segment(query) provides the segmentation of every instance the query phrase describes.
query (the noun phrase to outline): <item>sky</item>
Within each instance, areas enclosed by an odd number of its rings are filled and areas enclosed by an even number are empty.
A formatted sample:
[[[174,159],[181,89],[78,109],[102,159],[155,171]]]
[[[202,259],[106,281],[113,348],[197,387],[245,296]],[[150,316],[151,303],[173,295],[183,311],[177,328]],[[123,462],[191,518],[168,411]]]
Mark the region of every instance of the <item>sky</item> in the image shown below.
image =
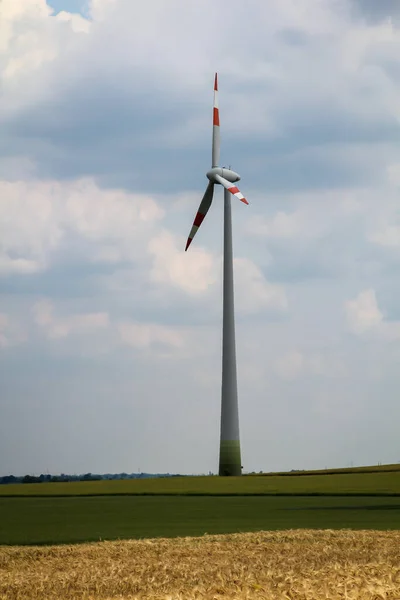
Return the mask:
[[[400,8],[397,0],[267,0],[231,1],[227,12],[225,0],[150,0],[141,3],[125,0],[1,0],[0,17],[0,474],[147,472],[196,473],[217,472],[220,424],[222,281],[222,191],[218,194],[188,253],[183,249],[208,179],[204,176],[211,164],[212,95],[214,72],[218,70],[221,131],[221,161],[241,174],[240,189],[251,204],[233,203],[236,332],[242,464],[245,472],[335,467],[400,462],[398,434],[400,373],[400,220],[398,199],[400,183]]]

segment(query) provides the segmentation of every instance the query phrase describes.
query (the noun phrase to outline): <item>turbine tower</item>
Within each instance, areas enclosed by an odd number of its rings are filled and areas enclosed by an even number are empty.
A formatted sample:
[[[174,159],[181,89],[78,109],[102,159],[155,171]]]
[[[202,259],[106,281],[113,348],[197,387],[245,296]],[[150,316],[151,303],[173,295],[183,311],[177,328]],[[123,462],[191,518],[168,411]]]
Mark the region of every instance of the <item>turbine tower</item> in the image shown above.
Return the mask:
[[[234,196],[244,203],[248,203],[235,184],[240,178],[239,174],[231,170],[219,166],[220,154],[220,128],[218,98],[218,79],[215,73],[213,119],[212,152],[212,168],[206,174],[209,182],[201,202],[188,238],[185,250],[187,250],[211,206],[215,184],[221,184],[224,189],[224,248],[223,271],[223,324],[222,367],[221,420],[219,466],[219,476],[241,476],[241,458],[239,428],[236,359],[234,309],[233,255],[232,239],[231,197]]]

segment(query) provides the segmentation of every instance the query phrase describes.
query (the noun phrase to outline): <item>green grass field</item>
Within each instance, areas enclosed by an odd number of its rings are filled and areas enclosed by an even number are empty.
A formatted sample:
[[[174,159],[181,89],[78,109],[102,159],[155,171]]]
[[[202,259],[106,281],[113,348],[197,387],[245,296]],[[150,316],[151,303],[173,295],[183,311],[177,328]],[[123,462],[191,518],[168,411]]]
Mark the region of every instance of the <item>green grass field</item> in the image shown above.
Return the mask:
[[[351,494],[400,495],[400,471],[392,472],[383,469],[377,472],[362,472],[320,475],[289,475],[253,476],[233,478],[205,477],[186,477],[157,479],[101,481],[4,485],[0,486],[0,496],[54,496],[139,495],[163,494],[184,495],[247,495],[302,494]]]
[[[104,539],[187,536],[215,533],[300,528],[400,529],[400,472],[398,464],[380,467],[351,469],[330,473],[273,474],[255,475],[238,478],[196,477],[132,480],[0,485],[0,544],[30,544],[71,543]]]
[[[115,497],[106,497],[22,498],[0,498],[0,544],[35,544],[66,543],[131,538],[189,536],[217,533],[298,528],[309,528],[400,529],[400,498],[308,497],[257,497],[245,496],[229,497],[139,496]]]

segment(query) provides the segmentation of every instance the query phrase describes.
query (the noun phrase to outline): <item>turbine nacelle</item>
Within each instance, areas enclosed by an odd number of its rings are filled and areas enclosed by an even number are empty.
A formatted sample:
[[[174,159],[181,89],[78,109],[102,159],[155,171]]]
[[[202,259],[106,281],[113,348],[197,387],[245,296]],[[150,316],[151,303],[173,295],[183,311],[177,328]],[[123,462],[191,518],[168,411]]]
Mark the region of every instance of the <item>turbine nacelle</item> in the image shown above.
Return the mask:
[[[228,181],[232,183],[236,182],[240,180],[240,175],[237,173],[229,169],[218,167],[214,167],[206,173],[207,178],[213,183],[221,183],[216,176],[222,177]]]

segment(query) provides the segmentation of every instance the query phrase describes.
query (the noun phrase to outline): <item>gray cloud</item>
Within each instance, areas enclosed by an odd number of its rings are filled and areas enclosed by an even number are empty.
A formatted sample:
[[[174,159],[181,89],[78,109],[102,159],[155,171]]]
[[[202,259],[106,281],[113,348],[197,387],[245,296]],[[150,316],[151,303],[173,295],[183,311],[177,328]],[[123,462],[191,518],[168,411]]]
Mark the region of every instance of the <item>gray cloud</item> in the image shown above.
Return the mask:
[[[167,75],[161,76],[152,62],[148,68],[138,59],[137,52],[147,56],[147,37],[135,44],[133,63],[122,47],[131,37],[117,10],[104,25],[94,25],[93,34],[73,34],[85,38],[70,42],[68,51],[52,65],[41,67],[52,94],[8,116],[4,124],[0,154],[29,157],[36,165],[36,173],[42,177],[71,178],[92,174],[105,186],[120,186],[137,191],[177,191],[195,184],[202,186],[200,176],[208,167],[209,151],[211,90],[190,80],[169,81]],[[301,28],[286,28],[279,24],[264,49],[257,61],[258,69],[266,69],[266,76],[252,81],[238,68],[221,80],[221,99],[223,154],[228,162],[239,165],[244,176],[257,186],[262,183],[269,190],[334,187],[364,183],[367,175],[372,178],[379,176],[380,162],[367,157],[362,167],[347,149],[354,145],[396,144],[397,140],[395,114],[385,109],[385,94],[400,81],[398,73],[390,73],[390,80],[381,80],[379,69],[390,68],[390,56],[379,59],[372,39],[349,82],[345,62],[341,68],[344,48],[336,24],[330,32],[333,50],[327,53],[324,36]],[[145,13],[124,2],[121,9],[140,21],[145,18]],[[114,61],[101,41],[111,36],[117,44]],[[172,40],[162,35],[159,40],[161,57],[164,46],[167,58]],[[250,113],[252,122],[259,112],[259,128],[245,128]],[[256,48],[264,34],[261,25],[255,30]],[[377,72],[369,71],[375,64],[380,65]],[[304,81],[299,78],[300,69],[304,69]],[[115,39],[117,28],[120,34],[120,42]],[[178,49],[184,40],[175,40]],[[201,81],[205,69],[201,64]],[[265,127],[270,121],[272,132]]]
[[[380,0],[377,2],[374,0],[351,0],[351,4],[356,16],[364,18],[368,23],[378,23],[391,17],[397,25],[399,23],[400,13],[400,8],[398,2],[395,0]]]

